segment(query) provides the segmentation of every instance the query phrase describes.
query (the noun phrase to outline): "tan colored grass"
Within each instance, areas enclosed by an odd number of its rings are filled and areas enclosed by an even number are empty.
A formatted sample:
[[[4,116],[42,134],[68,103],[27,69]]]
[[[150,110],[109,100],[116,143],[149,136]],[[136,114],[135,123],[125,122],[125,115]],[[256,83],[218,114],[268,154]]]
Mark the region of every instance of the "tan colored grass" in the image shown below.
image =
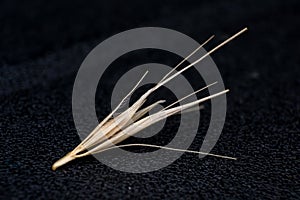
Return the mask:
[[[195,110],[195,106],[196,106],[203,102],[224,94],[230,90],[225,90],[209,96],[180,106],[172,107],[177,103],[187,98],[193,94],[197,93],[217,83],[213,83],[184,97],[161,110],[149,116],[144,116],[157,105],[165,101],[161,100],[145,108],[141,109],[142,106],[145,102],[150,94],[154,92],[163,85],[170,81],[183,72],[199,62],[215,51],[247,30],[247,27],[234,35],[212,49],[199,59],[185,67],[181,70],[176,72],[175,71],[185,61],[214,37],[212,36],[196,49],[167,74],[154,87],[150,89],[144,94],[131,106],[125,111],[114,117],[113,116],[127,98],[128,99],[142,81],[148,72],[146,72],[131,91],[121,101],[117,106],[79,145],[73,150],[57,161],[52,165],[52,169],[55,170],[59,167],[77,158],[110,150],[116,148],[132,146],[145,146],[155,148],[159,148],[168,150],[188,152],[212,156],[229,159],[236,159],[236,158],[203,152],[194,151],[147,144],[128,144],[115,146],[122,141],[157,122],[175,114],[179,114],[185,112],[189,112]],[[171,75],[174,71],[175,74]]]

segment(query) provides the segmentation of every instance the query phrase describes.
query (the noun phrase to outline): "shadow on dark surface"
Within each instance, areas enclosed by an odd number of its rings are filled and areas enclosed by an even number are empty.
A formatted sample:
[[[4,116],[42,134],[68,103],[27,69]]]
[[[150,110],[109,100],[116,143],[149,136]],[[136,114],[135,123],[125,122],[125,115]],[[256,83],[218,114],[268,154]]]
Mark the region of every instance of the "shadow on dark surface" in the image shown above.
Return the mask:
[[[0,48],[0,95],[1,138],[0,197],[4,199],[25,199],[48,198],[55,199],[136,198],[142,196],[146,198],[236,198],[240,199],[263,198],[283,198],[300,199],[298,167],[296,157],[299,153],[299,122],[300,104],[299,89],[300,85],[299,72],[299,42],[297,28],[300,24],[299,11],[300,5],[299,1],[232,1],[228,3],[217,1],[200,1],[195,2],[173,1],[130,2],[118,1],[107,3],[99,1],[58,1],[44,2],[40,1],[20,2],[6,0],[0,3],[0,35],[1,39]],[[185,33],[200,42],[215,33],[219,42],[244,26],[249,27],[249,32],[212,55],[220,70],[226,87],[232,91],[227,96],[228,104],[227,117],[224,129],[220,139],[212,152],[237,157],[237,161],[226,160],[210,157],[199,159],[197,155],[185,154],[171,165],[158,171],[142,174],[132,174],[116,171],[100,163],[92,157],[84,158],[73,162],[54,172],[50,170],[53,162],[76,146],[80,141],[73,122],[71,102],[72,86],[78,69],[84,58],[93,47],[106,38],[121,31],[144,26],[166,27]],[[197,150],[201,145],[209,118],[209,110],[204,110],[199,133],[190,149]],[[98,111],[98,117],[103,119],[109,110],[109,104],[100,98],[98,104],[104,112]],[[217,41],[207,45],[211,48]]]

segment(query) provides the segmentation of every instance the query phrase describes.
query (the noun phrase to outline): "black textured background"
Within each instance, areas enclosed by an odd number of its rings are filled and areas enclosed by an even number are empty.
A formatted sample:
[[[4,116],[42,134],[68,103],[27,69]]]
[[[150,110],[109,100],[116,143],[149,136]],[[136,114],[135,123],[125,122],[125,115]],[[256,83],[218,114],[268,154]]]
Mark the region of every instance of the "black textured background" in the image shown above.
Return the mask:
[[[6,0],[0,2],[0,145],[0,195],[1,199],[84,199],[107,198],[126,199],[142,197],[149,198],[178,198],[277,199],[281,198],[292,199],[300,199],[299,173],[299,129],[300,109],[299,48],[300,4],[298,0],[274,1],[198,1],[194,2],[184,1],[56,1],[27,1],[21,2]],[[100,163],[91,156],[71,163],[54,172],[50,168],[52,163],[80,142],[73,122],[71,104],[72,85],[77,71],[84,58],[93,47],[108,37],[121,31],[143,26],[154,26],[170,28],[184,33],[201,42],[214,32],[217,37],[216,41],[221,41],[245,26],[249,28],[248,32],[216,53],[212,56],[219,68],[227,88],[232,89],[228,96],[228,112],[223,134],[212,152],[238,157],[237,161],[207,157],[199,160],[197,155],[185,154],[171,165],[158,171],[142,174],[132,174],[116,171]],[[201,139],[207,127],[209,112],[205,110],[199,134],[190,149],[198,149],[201,144]],[[109,111],[107,101],[101,99],[106,90],[98,92],[100,97],[97,106],[99,119],[103,118]],[[150,52],[146,58],[160,59]],[[165,135],[160,141],[168,141]],[[171,58],[160,57],[172,62]],[[172,125],[168,130],[172,133]]]

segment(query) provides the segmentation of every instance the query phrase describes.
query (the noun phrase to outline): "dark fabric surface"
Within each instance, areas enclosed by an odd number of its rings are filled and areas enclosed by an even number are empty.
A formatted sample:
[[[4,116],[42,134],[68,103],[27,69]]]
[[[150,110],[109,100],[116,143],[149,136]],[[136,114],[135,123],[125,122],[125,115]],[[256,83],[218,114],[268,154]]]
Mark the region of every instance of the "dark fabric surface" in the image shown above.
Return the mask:
[[[148,198],[182,198],[273,199],[300,199],[299,172],[299,122],[300,116],[299,41],[297,29],[300,25],[300,1],[199,1],[195,2],[181,1],[158,1],[138,2],[116,1],[112,2],[92,1],[43,1],[18,2],[6,0],[0,2],[0,111],[1,152],[0,157],[0,199],[82,199],[111,198],[115,199]],[[158,171],[141,174],[133,174],[116,171],[99,162],[93,157],[79,159],[53,172],[50,167],[56,160],[76,146],[80,141],[73,122],[71,102],[72,88],[76,73],[82,61],[93,47],[108,37],[121,31],[143,26],[153,26],[170,28],[185,33],[200,42],[212,34],[216,34],[216,41],[221,41],[245,26],[249,27],[249,32],[220,50],[212,56],[219,68],[224,80],[225,86],[231,90],[227,97],[228,107],[226,122],[220,139],[212,152],[237,157],[237,161],[208,157],[200,160],[197,155],[185,154],[171,165]],[[198,150],[206,130],[209,118],[209,110],[205,109],[198,135],[189,149]],[[106,90],[97,93],[97,108],[99,120],[109,112],[108,100],[104,98]],[[167,142],[177,119],[171,119],[171,123],[160,140]],[[156,56],[148,52],[139,58],[146,57],[172,63],[173,59]],[[124,65],[133,63],[124,61]],[[207,46],[212,47],[216,42]]]

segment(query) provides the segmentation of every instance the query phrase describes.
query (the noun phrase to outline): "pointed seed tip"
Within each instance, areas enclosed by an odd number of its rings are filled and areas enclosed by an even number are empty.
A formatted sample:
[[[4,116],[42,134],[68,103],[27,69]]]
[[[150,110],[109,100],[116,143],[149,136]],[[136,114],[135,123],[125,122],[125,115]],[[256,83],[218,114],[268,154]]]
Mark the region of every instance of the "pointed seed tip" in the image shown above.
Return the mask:
[[[57,168],[54,163],[51,168],[53,171],[56,171]]]

